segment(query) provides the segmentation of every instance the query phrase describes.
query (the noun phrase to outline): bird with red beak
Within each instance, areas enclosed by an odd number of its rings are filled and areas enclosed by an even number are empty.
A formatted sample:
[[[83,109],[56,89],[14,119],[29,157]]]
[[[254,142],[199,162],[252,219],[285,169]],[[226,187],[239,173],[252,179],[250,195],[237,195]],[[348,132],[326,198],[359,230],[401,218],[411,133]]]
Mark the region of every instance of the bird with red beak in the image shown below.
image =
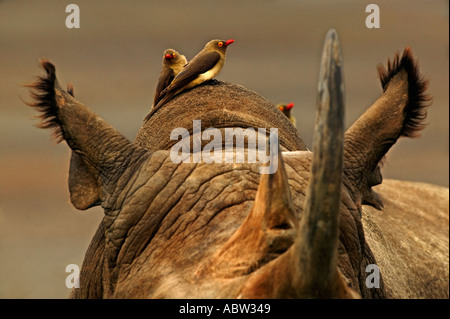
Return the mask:
[[[185,56],[173,49],[166,49],[163,54],[162,63],[162,67],[160,75],[157,86],[155,92],[152,108],[161,100],[161,93],[166,87],[170,85],[174,78],[182,71],[183,67],[187,64],[187,60]],[[149,115],[143,120],[145,121],[148,119]]]
[[[147,116],[146,119],[150,118],[162,105],[181,92],[199,85],[204,82],[213,78],[218,75],[224,65],[227,47],[234,42],[233,38],[228,40],[212,40],[205,45],[204,49],[197,54],[192,60],[187,63],[179,74],[173,79],[172,83],[161,92],[160,96],[160,100],[158,103]]]
[[[285,104],[281,103],[276,106],[282,111],[282,112],[285,116],[286,115],[293,125],[296,126],[296,121],[295,117],[291,114],[291,111],[294,106],[294,103]]]
[[[187,60],[185,56],[173,49],[166,49],[163,54],[161,74],[156,88],[154,99],[154,105],[156,105],[160,100],[161,93],[166,87],[170,85],[174,78],[182,71],[183,67],[187,64]]]

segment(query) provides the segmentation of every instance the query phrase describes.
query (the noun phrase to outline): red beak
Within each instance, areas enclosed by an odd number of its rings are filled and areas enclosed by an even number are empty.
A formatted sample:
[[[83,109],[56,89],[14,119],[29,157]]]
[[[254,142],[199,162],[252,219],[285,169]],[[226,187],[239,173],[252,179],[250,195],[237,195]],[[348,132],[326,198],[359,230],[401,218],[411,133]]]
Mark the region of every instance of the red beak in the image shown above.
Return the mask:
[[[166,54],[165,57],[167,59],[171,59],[174,57],[170,54]]]
[[[235,41],[234,39],[230,39],[225,42],[225,46],[227,46],[231,44]]]
[[[293,108],[294,107],[294,103],[288,103],[290,104],[286,105],[286,110],[289,110]]]

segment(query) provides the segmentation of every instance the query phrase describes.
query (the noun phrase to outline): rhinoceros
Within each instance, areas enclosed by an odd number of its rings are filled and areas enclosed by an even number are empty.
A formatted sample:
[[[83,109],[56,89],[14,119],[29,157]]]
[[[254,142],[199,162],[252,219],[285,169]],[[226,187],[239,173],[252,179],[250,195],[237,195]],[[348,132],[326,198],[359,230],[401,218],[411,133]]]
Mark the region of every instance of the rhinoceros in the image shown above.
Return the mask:
[[[40,62],[46,73],[31,85],[33,100],[29,104],[41,112],[41,128],[52,128],[57,141],[64,140],[72,151],[69,175],[70,198],[73,205],[82,211],[98,204],[104,209],[104,216],[87,250],[81,270],[79,288],[73,288],[72,298],[361,298],[448,297],[448,228],[436,226],[433,242],[426,246],[427,233],[401,233],[411,221],[398,219],[396,209],[403,209],[401,217],[407,216],[407,209],[389,201],[392,188],[375,194],[373,187],[382,183],[381,171],[382,159],[400,137],[413,137],[422,128],[428,104],[427,83],[419,74],[417,63],[408,48],[379,70],[383,92],[377,101],[344,133],[344,91],[341,52],[336,32],[331,29],[325,40],[320,73],[313,150],[308,150],[295,127],[275,106],[262,96],[237,84],[211,80],[174,97],[143,124],[134,141],[130,141],[105,121],[58,84],[53,63],[45,59]],[[181,141],[170,137],[179,128],[184,128],[186,145],[197,143],[204,148],[209,140],[200,139],[211,127],[224,134],[228,128],[258,129],[258,142],[263,141],[262,152],[271,159],[267,162],[235,162],[195,160],[196,154],[192,149],[184,160],[173,161],[173,148]],[[422,239],[422,245],[417,250],[429,249],[429,261],[414,259],[414,248],[403,251],[399,243]],[[408,277],[409,264],[400,260],[406,255],[409,261],[434,267],[421,267],[422,274]],[[238,148],[237,141],[232,141],[231,153],[236,157],[240,151],[249,156],[249,148]],[[405,225],[390,229],[392,218]],[[435,201],[445,201],[445,192],[436,195]],[[428,282],[433,288],[422,287],[416,294],[417,286]],[[196,131],[196,120],[202,123],[201,132]],[[404,185],[400,182],[393,188],[400,191]],[[436,221],[430,209],[429,223]],[[272,128],[277,128],[276,134],[267,133]],[[448,221],[448,213],[438,217]],[[261,167],[277,169],[262,172]],[[413,229],[420,229],[421,224],[415,224]],[[390,237],[397,241],[390,246]]]

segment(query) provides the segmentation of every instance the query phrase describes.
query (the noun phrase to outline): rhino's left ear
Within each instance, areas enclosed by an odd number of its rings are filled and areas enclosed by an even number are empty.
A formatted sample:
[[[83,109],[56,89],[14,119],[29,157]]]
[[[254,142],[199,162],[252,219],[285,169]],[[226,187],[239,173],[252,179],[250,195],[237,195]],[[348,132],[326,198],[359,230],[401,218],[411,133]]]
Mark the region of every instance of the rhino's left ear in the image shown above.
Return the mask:
[[[82,210],[85,210],[91,207],[96,206],[101,204],[100,197],[100,189],[97,183],[95,176],[94,168],[83,160],[79,155],[72,151],[72,154],[70,162],[69,177],[69,188],[71,201],[75,208]]]
[[[146,159],[147,150],[132,143],[104,120],[83,104],[73,97],[73,86],[69,85],[68,91],[63,90],[58,83],[55,72],[55,67],[48,59],[42,59],[41,64],[47,74],[40,76],[36,82],[26,86],[32,89],[31,94],[33,101],[27,104],[40,112],[41,121],[37,126],[41,128],[50,128],[54,130],[54,135],[58,142],[65,140],[72,151],[69,179],[69,187],[71,195],[71,200],[74,206],[79,209],[85,209],[105,202],[113,192],[118,180],[122,177],[128,166],[129,161],[138,165]]]

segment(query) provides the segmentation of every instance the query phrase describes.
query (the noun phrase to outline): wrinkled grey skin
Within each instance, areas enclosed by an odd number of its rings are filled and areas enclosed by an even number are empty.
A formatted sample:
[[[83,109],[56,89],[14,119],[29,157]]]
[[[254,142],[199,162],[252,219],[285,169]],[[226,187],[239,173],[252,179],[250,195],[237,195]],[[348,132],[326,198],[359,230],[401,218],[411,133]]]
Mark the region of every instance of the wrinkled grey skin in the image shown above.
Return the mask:
[[[380,211],[370,206],[363,206],[363,223],[366,240],[375,256],[386,286],[386,298],[448,298],[449,264],[449,189],[444,187],[424,183],[392,180],[384,180],[382,184],[374,188],[383,200],[384,208]]]
[[[419,250],[402,251],[401,242],[430,236],[426,233],[410,233],[404,227],[390,223],[396,216],[396,202],[389,201],[390,190],[376,194],[371,187],[382,182],[379,162],[400,136],[411,136],[419,127],[425,107],[425,84],[417,78],[417,70],[408,51],[382,77],[383,95],[343,134],[343,96],[341,60],[335,33],[327,36],[319,85],[318,112],[313,153],[307,150],[297,131],[276,107],[256,93],[237,85],[212,81],[176,96],[150,118],[141,129],[134,142],[130,142],[103,120],[58,85],[53,64],[42,60],[47,75],[32,86],[38,91],[32,105],[42,112],[42,128],[54,127],[56,136],[66,141],[72,152],[69,182],[72,204],[80,210],[101,204],[105,215],[86,253],[81,272],[80,287],[72,292],[72,298],[359,298],[448,297],[448,264],[444,260],[446,246],[448,260],[448,227],[436,227],[435,244],[420,248],[440,253],[430,259],[417,278],[399,278],[391,273],[406,273],[411,265],[400,261],[405,257],[417,264],[421,263]],[[182,127],[192,130],[193,119],[201,119],[205,127],[279,128],[280,154],[274,158],[279,165],[276,174],[259,175],[259,164],[240,164],[172,163],[168,151],[175,142],[168,137],[173,128]],[[380,286],[372,289],[366,286],[366,266],[377,263],[382,259]],[[415,230],[446,216],[430,212],[429,221],[416,220]],[[378,210],[366,210],[364,203],[378,208],[387,203],[383,221],[377,220]],[[434,280],[433,289],[426,291],[421,286],[428,280]],[[400,216],[409,216],[406,208]]]

